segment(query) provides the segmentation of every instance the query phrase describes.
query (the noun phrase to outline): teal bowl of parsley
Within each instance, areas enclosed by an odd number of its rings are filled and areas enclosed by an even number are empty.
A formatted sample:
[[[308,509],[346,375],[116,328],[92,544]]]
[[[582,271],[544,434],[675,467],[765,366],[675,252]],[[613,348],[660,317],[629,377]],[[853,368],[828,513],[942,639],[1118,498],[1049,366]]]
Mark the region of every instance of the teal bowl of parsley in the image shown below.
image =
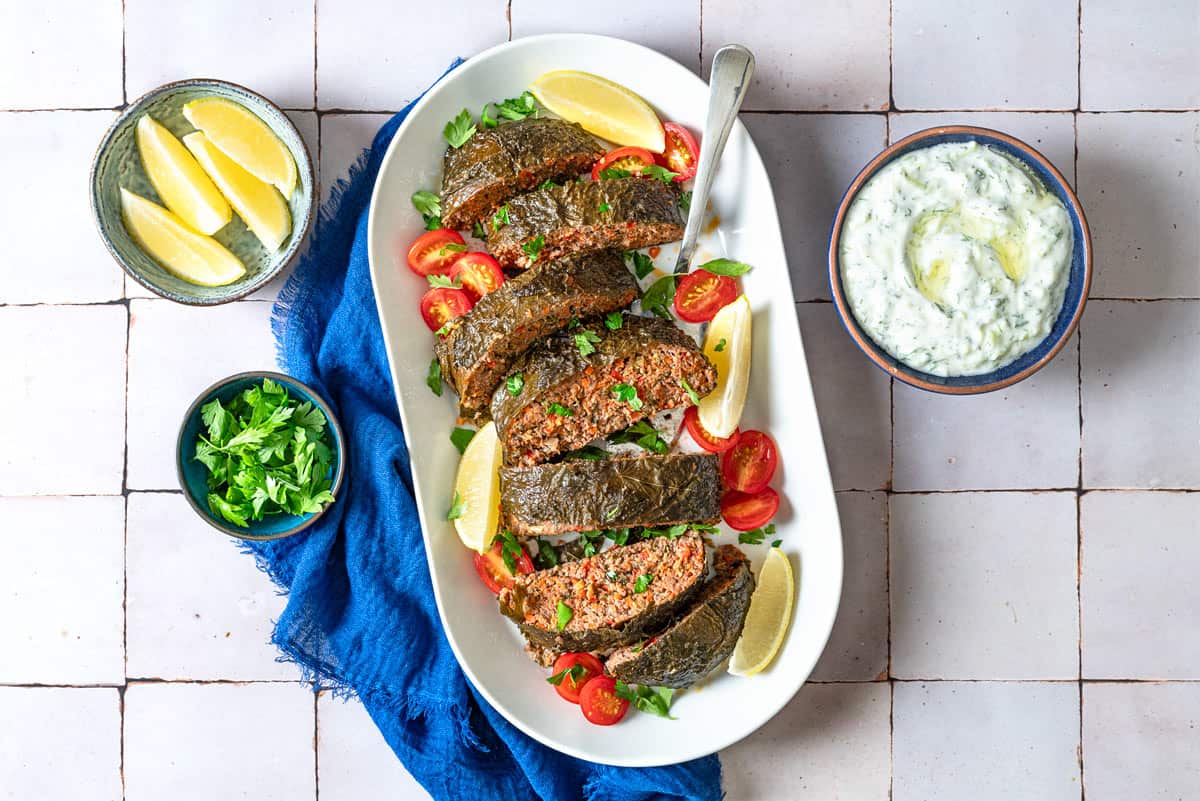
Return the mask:
[[[205,521],[222,532],[244,540],[267,541],[294,535],[312,525],[335,501],[344,481],[344,435],[327,402],[308,386],[279,372],[243,372],[222,380],[203,391],[190,406],[178,431],[176,464],[180,485],[190,505]]]

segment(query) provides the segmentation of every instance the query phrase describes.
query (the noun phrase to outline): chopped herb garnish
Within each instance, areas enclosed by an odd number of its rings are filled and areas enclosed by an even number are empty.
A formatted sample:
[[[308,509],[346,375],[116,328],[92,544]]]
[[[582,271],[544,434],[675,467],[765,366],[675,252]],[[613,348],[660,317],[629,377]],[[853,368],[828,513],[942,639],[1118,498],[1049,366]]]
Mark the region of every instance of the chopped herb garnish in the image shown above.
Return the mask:
[[[639,653],[643,648],[646,640],[640,640],[635,646],[631,647],[631,652],[635,653]]]
[[[486,128],[496,128],[498,124],[498,120],[490,116],[488,112],[491,103],[485,103],[480,114],[480,124]]]
[[[574,412],[570,409],[556,402],[551,402],[546,407],[547,414],[566,417],[574,416]]]
[[[467,246],[462,244],[454,243],[448,243],[441,246],[438,251],[438,256],[444,257],[451,253],[461,253],[467,251]]]
[[[464,514],[466,507],[466,503],[458,491],[455,491],[451,505],[446,516],[446,520],[454,520],[460,518]]]
[[[428,283],[431,287],[450,288],[460,288],[461,284],[458,278],[452,279],[447,276],[438,274],[431,274],[426,276]]]
[[[560,631],[564,630],[566,626],[573,617],[573,613],[572,609],[560,600],[557,604],[556,610],[557,614],[557,629]]]
[[[524,387],[524,381],[523,374],[519,372],[513,374],[506,379],[506,386],[508,393],[514,397],[520,395]]]
[[[690,207],[693,193],[690,189],[689,191],[682,192],[677,202],[682,212],[686,214],[690,212]]]
[[[519,97],[506,99],[496,103],[498,114],[505,119],[516,121],[531,116],[537,116],[537,105],[534,96],[526,90]]]
[[[631,172],[627,170],[619,168],[606,168],[599,171],[599,177],[603,180],[628,178],[632,176]]]
[[[608,521],[614,519],[618,515],[619,511],[619,507],[613,507],[605,512],[605,520]]]
[[[545,243],[543,234],[538,236],[522,245],[522,250],[529,258],[530,265],[536,262]]]
[[[595,345],[601,342],[600,336],[593,331],[589,330],[584,330],[574,334],[574,340],[579,352],[582,357],[586,357],[596,351]]]
[[[564,459],[585,460],[597,461],[609,458],[609,452],[605,450],[595,446],[588,445],[576,450],[564,454]]]
[[[628,428],[609,437],[609,441],[615,444],[620,443],[634,442],[644,449],[660,454],[666,454],[669,450],[669,444],[660,436],[658,431],[645,420],[639,420]]]
[[[765,527],[743,532],[739,532],[738,539],[740,544],[761,544],[767,536],[773,536],[777,530],[772,522]]]
[[[442,376],[440,364],[436,358],[431,360],[426,379],[426,383],[435,396],[442,396]]]
[[[508,204],[503,204],[493,215],[491,223],[493,231],[497,231],[501,226],[509,224],[509,208]]]
[[[637,389],[632,385],[624,383],[620,383],[612,386],[610,391],[617,401],[626,403],[635,411],[640,411],[644,405],[643,401],[639,398]]]
[[[641,593],[645,592],[653,580],[654,576],[648,572],[637,577],[634,586],[634,593]]]
[[[673,172],[659,165],[653,164],[642,168],[640,175],[644,177],[656,178],[669,185],[680,173]]]
[[[719,258],[702,264],[698,268],[720,276],[733,277],[737,277],[742,275],[752,269],[750,265],[743,263],[723,258]]]
[[[450,145],[456,149],[462,146],[476,132],[476,128],[467,109],[463,108],[455,118],[446,124],[443,130],[443,136]]]
[[[726,338],[720,338],[714,349],[715,352],[724,352],[727,342]]]
[[[524,556],[524,550],[512,532],[503,529],[492,540],[493,547],[498,541],[501,546],[501,556],[506,567],[513,576],[517,575],[517,560]]]
[[[622,546],[626,545],[630,534],[630,529],[628,528],[608,530],[608,537],[618,546]]]
[[[559,564],[559,556],[556,548],[548,542],[538,538],[538,550],[533,560],[538,569],[546,569],[554,567]]]
[[[486,238],[487,234],[483,226],[479,221],[474,221],[472,229],[472,234],[477,238],[482,239]]]
[[[611,211],[611,206],[606,202],[601,202],[598,207],[598,213],[605,213]]]
[[[411,198],[412,203],[425,222],[427,230],[435,230],[441,227],[441,212],[440,199],[433,193],[425,190],[421,190],[414,193]]]
[[[680,377],[680,384],[687,394],[689,399],[692,404],[698,406],[700,402],[700,397],[696,392],[689,384],[686,379]]]
[[[643,685],[631,686],[617,679],[615,689],[615,693],[618,697],[628,701],[641,711],[661,717],[675,720],[669,713],[674,691],[673,689],[662,687],[650,687]]]
[[[597,553],[597,544],[602,545],[605,538],[604,532],[598,530],[580,531],[580,540],[584,543],[582,553],[585,558],[589,558]]]
[[[623,315],[619,312],[612,312],[607,314],[604,321],[605,326],[610,330],[618,330],[622,328],[623,322]]]
[[[559,672],[554,674],[546,679],[547,682],[555,686],[560,685],[564,679],[569,678],[572,687],[578,687],[578,682],[588,670],[582,665],[576,664]]]
[[[547,179],[540,184],[537,188],[539,190],[544,190],[550,188],[560,186],[553,181],[554,180]]]
[[[435,335],[442,337],[446,336],[449,332],[454,322],[453,318],[445,323],[435,331]]]
[[[772,540],[771,547],[776,548],[780,547],[782,540],[780,539]]]
[[[456,427],[452,432],[449,438],[460,454],[464,453],[467,446],[476,434],[476,431],[471,429]]]
[[[673,303],[676,286],[676,275],[666,275],[654,282],[646,291],[642,299],[641,304],[643,309],[659,315],[667,319],[672,319],[668,307]]]
[[[684,534],[690,528],[700,528],[698,526],[680,523],[665,529],[644,529],[643,535],[650,538],[659,537],[665,537],[672,540],[676,539]]]
[[[568,329],[573,329],[577,327],[580,323],[579,317],[571,317],[568,322]]]
[[[653,271],[654,267],[652,259],[645,254],[635,250],[626,252],[624,255],[627,261],[631,261],[636,276],[639,280],[643,279]]]

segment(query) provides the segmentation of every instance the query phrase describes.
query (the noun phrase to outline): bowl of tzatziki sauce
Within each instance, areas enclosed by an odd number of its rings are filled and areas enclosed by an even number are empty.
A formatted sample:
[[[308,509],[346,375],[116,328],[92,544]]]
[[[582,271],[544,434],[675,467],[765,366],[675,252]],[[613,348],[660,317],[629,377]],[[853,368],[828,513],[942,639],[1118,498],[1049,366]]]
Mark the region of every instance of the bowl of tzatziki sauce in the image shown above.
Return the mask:
[[[949,394],[976,394],[1006,387],[1031,375],[1050,361],[1074,332],[1086,301],[1092,274],[1091,234],[1076,195],[1060,172],[1035,149],[1005,133],[969,126],[947,126],[920,131],[889,146],[858,174],[843,197],[833,224],[829,248],[829,269],[833,298],[848,332],[871,361],[895,377],[918,388]]]

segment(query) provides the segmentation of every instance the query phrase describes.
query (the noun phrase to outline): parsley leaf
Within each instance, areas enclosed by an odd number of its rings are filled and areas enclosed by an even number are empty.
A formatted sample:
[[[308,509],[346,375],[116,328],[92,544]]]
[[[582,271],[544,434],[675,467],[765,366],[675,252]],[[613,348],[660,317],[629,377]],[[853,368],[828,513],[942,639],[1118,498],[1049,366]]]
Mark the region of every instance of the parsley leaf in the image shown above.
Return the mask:
[[[633,411],[640,411],[644,405],[643,401],[639,398],[637,389],[632,385],[625,383],[620,383],[612,386],[610,391],[616,400],[627,403]]]
[[[631,172],[627,170],[619,168],[606,168],[599,171],[598,176],[603,180],[628,178],[632,176]]]
[[[447,288],[460,288],[461,284],[458,278],[452,279],[447,276],[438,274],[430,274],[426,276],[428,284],[432,287]]]
[[[609,452],[605,450],[595,446],[588,445],[573,451],[568,452],[564,455],[563,459],[586,460],[597,461],[609,458]]]
[[[551,402],[546,407],[547,414],[566,417],[574,416],[574,412],[570,409],[556,402]]]
[[[478,221],[474,221],[472,228],[472,235],[480,239],[486,239],[487,233],[482,224]]]
[[[601,202],[598,207],[598,213],[605,213],[611,211],[611,206],[606,202]]]
[[[627,261],[631,260],[636,276],[639,280],[643,279],[653,271],[654,267],[652,259],[645,254],[635,250],[626,252],[624,255]]]
[[[564,630],[566,626],[573,617],[573,610],[559,599],[556,606],[557,624],[557,629],[560,631]]]
[[[773,536],[776,531],[775,525],[772,523],[763,528],[758,528],[748,531],[738,533],[738,540],[740,544],[750,544],[754,545],[761,544],[767,536]]]
[[[700,401],[700,397],[696,392],[689,384],[686,379],[680,377],[680,384],[687,394],[689,399],[692,404],[698,406]]]
[[[636,689],[622,681],[616,680],[615,695],[629,702],[641,711],[661,717],[675,720],[669,713],[674,693],[673,689],[662,687],[650,687],[643,685],[636,685]]]
[[[451,432],[450,439],[451,442],[461,455],[464,453],[467,446],[474,437],[477,431],[470,429],[457,427]]]
[[[435,335],[442,337],[446,336],[449,332],[454,323],[455,317],[445,323],[435,331]]]
[[[643,296],[641,303],[643,309],[668,319],[672,319],[668,308],[674,300],[676,285],[676,275],[666,275],[656,281],[648,288]]]
[[[431,360],[426,379],[426,384],[435,395],[441,397],[442,395],[442,376],[440,364],[436,358]]]
[[[780,539],[772,540],[771,547],[776,548],[780,547],[782,540]]]
[[[519,372],[513,374],[506,379],[506,387],[509,394],[514,397],[520,395],[524,387],[524,381],[523,374]]]
[[[467,109],[463,108],[458,115],[444,126],[443,135],[446,141],[454,148],[459,148],[475,134],[476,128]]]
[[[682,192],[677,202],[682,212],[685,214],[689,213],[693,194],[691,190]]]
[[[466,507],[466,503],[458,491],[455,491],[450,508],[447,513],[446,518],[448,521],[460,518],[465,513]]]
[[[480,124],[485,128],[496,128],[498,124],[498,120],[490,116],[488,112],[491,103],[485,103],[480,114]]]
[[[549,188],[553,188],[559,186],[553,180],[547,179],[540,184],[537,188],[539,190],[544,190]]]
[[[644,177],[656,178],[669,185],[679,173],[673,172],[657,164],[653,164],[642,168],[640,175]]]
[[[524,119],[530,116],[537,116],[537,105],[534,96],[526,90],[519,97],[506,99],[496,103],[497,109],[500,116],[506,119],[515,121]]]
[[[450,253],[459,253],[466,252],[468,248],[465,244],[460,244],[452,242],[444,244],[438,249],[437,254],[440,257],[444,257]]]
[[[530,265],[536,262],[544,246],[545,242],[543,234],[538,236],[523,244],[522,247],[523,252],[528,256]]]
[[[726,338],[720,338],[714,349],[715,352],[724,352],[727,342]]]
[[[618,330],[622,328],[623,322],[623,315],[618,311],[607,314],[604,320],[605,327],[611,330]]]
[[[441,227],[441,205],[438,196],[426,190],[416,191],[410,198],[415,208],[422,216],[428,230],[435,230]]]
[[[654,576],[648,572],[637,577],[634,586],[634,593],[642,593],[646,591],[653,580]]]
[[[631,529],[627,528],[610,530],[607,532],[610,539],[618,546],[623,546],[627,544]]]
[[[645,420],[639,420],[628,428],[609,436],[609,442],[616,444],[634,442],[642,448],[660,454],[666,454],[669,450],[669,445],[656,429]]]
[[[601,342],[600,336],[593,331],[586,329],[582,331],[574,334],[574,340],[581,357],[586,357],[596,351],[595,345]]]
[[[552,675],[545,680],[555,686],[560,685],[565,678],[569,678],[572,687],[579,687],[578,681],[588,670],[582,665],[576,664],[572,666]]]
[[[716,275],[731,277],[737,277],[742,275],[752,269],[750,265],[744,263],[722,258],[718,258],[701,265],[697,268],[704,270]]]
[[[533,558],[534,563],[538,569],[547,569],[559,565],[559,555],[557,550],[553,545],[539,538],[537,539],[538,547],[537,552]]]
[[[493,545],[498,542],[501,544],[501,556],[506,567],[514,577],[517,573],[517,560],[524,556],[524,550],[512,532],[501,530],[492,540]]]
[[[698,529],[701,527],[682,523],[677,524],[665,529],[644,529],[643,535],[650,538],[657,537],[665,537],[671,540],[676,539],[686,533],[689,528],[694,528]]]
[[[492,230],[497,231],[503,225],[509,224],[509,208],[508,204],[504,204],[494,213],[491,222]]]

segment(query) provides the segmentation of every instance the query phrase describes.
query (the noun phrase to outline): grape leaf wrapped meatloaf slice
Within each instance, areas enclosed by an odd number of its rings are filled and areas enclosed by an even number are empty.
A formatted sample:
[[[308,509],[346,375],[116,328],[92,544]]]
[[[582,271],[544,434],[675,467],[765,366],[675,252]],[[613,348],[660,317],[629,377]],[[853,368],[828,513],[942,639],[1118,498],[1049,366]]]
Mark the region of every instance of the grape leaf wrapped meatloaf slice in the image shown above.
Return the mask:
[[[716,385],[716,371],[691,337],[666,320],[624,314],[615,330],[599,319],[562,330],[536,345],[513,364],[510,375],[521,375],[522,389],[515,395],[503,384],[493,394],[491,410],[504,449],[505,463],[513,465],[538,464],[624,428],[644,417],[689,404],[688,386],[699,396],[707,395]]]
[[[606,662],[606,672],[623,682],[675,688],[687,687],[709,674],[731,654],[742,631],[755,584],[749,561],[743,552],[734,545],[719,546],[714,556],[715,575],[705,582],[686,608],[680,612],[677,622],[643,642],[621,648],[610,655]]]
[[[438,338],[435,349],[443,377],[458,393],[460,414],[477,422],[488,420],[490,399],[515,359],[541,338],[567,326],[571,319],[610,312],[626,307],[638,297],[638,283],[615,251],[599,251],[539,265],[504,283],[496,290],[483,296],[467,314],[452,321],[446,335]]]
[[[658,537],[611,549],[588,558],[516,577],[513,587],[502,590],[499,597],[500,611],[513,620],[532,646],[566,652],[601,650],[632,644],[665,625],[696,593],[706,572],[705,546],[698,535],[691,531],[675,539]],[[652,576],[644,590],[637,592],[639,577]]]
[[[664,527],[685,523],[716,523],[720,515],[721,480],[718,454],[659,454],[632,458],[613,458],[597,461],[575,460],[525,467],[500,467],[501,527],[519,536],[549,535],[577,531],[634,527]]]
[[[561,186],[552,186],[512,198],[507,203],[507,224],[488,228],[487,248],[504,267],[527,268],[538,261],[557,259],[572,253],[607,248],[630,250],[682,239],[683,225],[676,190],[655,179],[631,177],[589,182],[569,182]]]
[[[589,170],[605,151],[578,125],[555,119],[528,118],[520,121],[502,124],[495,128],[478,130],[460,148],[449,147],[445,153],[441,196],[443,226],[454,229],[470,229],[475,221],[488,223],[495,208],[516,194],[533,189],[547,180],[571,178]]]

